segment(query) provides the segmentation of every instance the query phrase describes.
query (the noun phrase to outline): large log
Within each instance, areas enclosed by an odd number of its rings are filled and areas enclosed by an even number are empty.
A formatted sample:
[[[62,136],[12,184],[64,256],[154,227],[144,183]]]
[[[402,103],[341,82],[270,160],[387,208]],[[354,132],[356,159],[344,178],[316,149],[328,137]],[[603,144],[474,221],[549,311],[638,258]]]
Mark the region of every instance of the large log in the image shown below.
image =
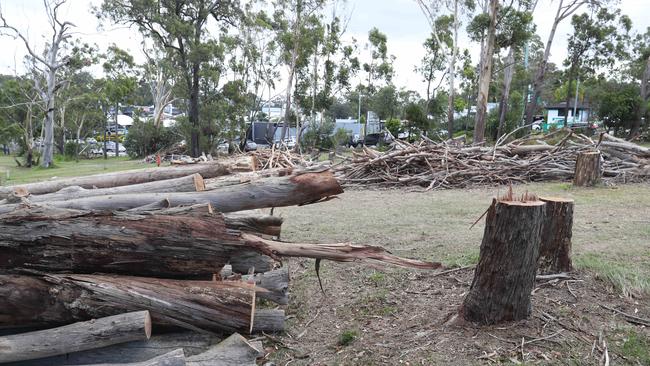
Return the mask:
[[[221,342],[223,338],[214,333],[200,333],[192,331],[158,333],[154,330],[152,337],[148,340],[129,342],[87,351],[78,352],[36,360],[19,362],[14,366],[53,366],[76,365],[115,364],[135,364],[148,361],[162,355],[181,349],[186,357],[196,355],[204,352]]]
[[[593,186],[600,182],[602,174],[601,163],[601,153],[596,151],[597,152],[587,152],[581,153],[577,156],[576,160],[574,178],[573,184],[578,187]]]
[[[108,346],[114,344],[147,339],[151,336],[151,319],[148,311],[138,311],[134,312],[116,315],[68,325],[56,328],[0,337],[0,363],[35,359]]]
[[[276,168],[274,169],[267,169],[259,171],[255,171],[242,173],[237,173],[225,176],[218,177],[205,180],[206,190],[212,190],[234,185],[242,184],[251,182],[270,177],[279,177],[291,175],[295,172],[293,168]]]
[[[273,258],[255,251],[249,250],[243,250],[232,254],[229,261],[233,272],[240,274],[247,274],[251,272],[251,270],[255,273],[264,273],[272,270],[277,262]]]
[[[240,275],[236,273],[233,273],[232,266],[226,264],[219,274],[222,280],[241,280],[250,283],[255,283],[258,289],[263,289],[263,291],[257,292],[257,298],[269,300],[281,305],[288,305],[288,295],[289,273],[287,267],[283,267],[263,273],[259,273],[250,275]]]
[[[572,271],[571,249],[572,245],[571,241],[572,235],[573,214],[574,204],[573,200],[558,198],[540,198],[540,200],[546,203],[546,210],[542,232],[538,264],[538,273],[545,274],[563,273]]]
[[[227,166],[216,163],[205,163],[188,166],[161,168],[153,168],[102,174],[62,179],[19,185],[0,187],[0,198],[5,198],[18,190],[25,190],[31,194],[36,195],[56,192],[66,187],[77,186],[88,189],[99,188],[106,188],[130,185],[182,177],[197,173],[206,179],[229,174],[229,170]]]
[[[493,324],[505,321],[514,321],[526,318],[531,314],[531,293],[535,280],[541,235],[544,218],[545,203],[533,197],[525,197],[521,200],[515,200],[510,197],[494,200],[487,213],[484,234],[480,249],[479,263],[476,268],[473,281],[459,312],[466,320],[482,324]]]
[[[242,184],[211,191],[197,192],[134,194],[125,194],[83,198],[70,201],[55,201],[47,203],[54,207],[98,211],[121,211],[154,204],[166,200],[171,207],[210,203],[215,210],[223,213],[261,208],[299,205],[311,203],[342,193],[343,189],[330,171],[300,174],[286,177],[274,177],[247,184]],[[0,205],[0,214],[10,212],[21,205]]]
[[[185,355],[183,349],[178,349],[164,354],[145,361],[129,363],[106,363],[102,364],[82,365],[80,366],[186,366]]]
[[[196,331],[244,332],[249,333],[253,328],[268,331],[279,331],[283,329],[284,311],[269,312],[260,310],[260,320],[254,310],[256,287],[245,282],[222,281],[185,281],[140,277],[93,275],[43,275],[39,276],[1,275],[0,280],[0,327],[59,325],[136,310],[149,310],[154,325],[173,325]]]
[[[264,356],[264,352],[255,347],[253,344],[240,335],[235,333],[217,345],[206,351],[200,354],[188,357],[186,361],[188,366],[231,366],[235,365],[242,366],[256,366],[256,359]]]
[[[267,240],[257,236],[228,229],[222,215],[218,213],[186,216],[164,215],[140,215],[128,213],[111,213],[93,214],[81,211],[36,207],[0,216],[0,273],[25,268],[54,273],[60,272],[92,273],[99,272],[174,278],[210,278],[216,273],[237,253],[254,251],[278,260],[282,257],[305,257],[338,261],[373,260],[405,267],[427,269],[440,268],[440,264],[396,257],[380,247],[372,246],[344,244],[294,244]]]
[[[140,193],[144,194],[155,193],[186,192],[199,192],[205,190],[204,180],[200,174],[196,173],[188,176],[177,178],[124,186],[96,189],[87,189],[77,186],[66,187],[59,191],[53,193],[40,195],[33,195],[28,198],[29,202],[35,203],[59,201],[66,201],[89,197],[103,196],[121,194],[129,194]]]

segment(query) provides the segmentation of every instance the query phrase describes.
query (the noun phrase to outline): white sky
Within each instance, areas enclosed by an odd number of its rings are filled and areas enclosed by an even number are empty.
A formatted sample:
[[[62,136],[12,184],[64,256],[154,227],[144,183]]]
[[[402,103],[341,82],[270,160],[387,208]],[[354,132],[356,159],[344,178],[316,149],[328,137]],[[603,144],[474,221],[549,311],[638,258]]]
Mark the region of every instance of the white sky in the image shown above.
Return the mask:
[[[363,45],[371,28],[375,26],[387,35],[389,52],[397,57],[395,63],[396,77],[394,81],[398,88],[402,86],[423,93],[425,87],[420,76],[414,72],[414,68],[424,55],[422,44],[429,34],[430,28],[415,0],[348,0],[347,8],[351,15],[346,37],[354,37]],[[83,38],[84,42],[95,43],[102,49],[113,43],[132,52],[138,60],[142,60],[140,49],[141,37],[137,31],[106,25],[104,30],[98,30],[98,20],[90,12],[90,6],[101,4],[101,0],[69,0],[61,12],[61,18],[74,22],[77,36]],[[42,50],[45,35],[49,33],[49,27],[43,6],[42,0],[0,0],[3,12],[9,23],[17,27],[27,34],[31,44],[38,50]],[[13,74],[17,68],[18,73],[22,72],[22,59],[26,52],[22,42],[6,37],[0,37],[0,74]],[[650,0],[621,0],[619,8],[632,19],[635,31],[641,32],[650,26]],[[546,42],[557,6],[557,0],[539,0],[534,18],[537,25],[537,32],[545,43]],[[566,39],[571,30],[570,20],[566,19],[558,28],[551,57],[552,62],[561,63],[566,54]],[[460,44],[461,48],[469,48],[476,61],[479,53],[478,44],[470,43],[465,37],[461,37]],[[465,29],[466,19],[460,28]]]

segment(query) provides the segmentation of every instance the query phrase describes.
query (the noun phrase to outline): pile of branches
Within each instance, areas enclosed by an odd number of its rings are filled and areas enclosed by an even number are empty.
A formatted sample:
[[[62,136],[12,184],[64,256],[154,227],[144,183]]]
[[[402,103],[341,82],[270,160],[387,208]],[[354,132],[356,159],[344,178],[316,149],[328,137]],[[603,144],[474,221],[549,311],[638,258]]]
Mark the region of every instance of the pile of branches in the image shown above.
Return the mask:
[[[313,165],[311,157],[306,157],[301,154],[285,148],[277,148],[273,146],[269,149],[259,150],[249,153],[255,160],[256,170],[283,168],[307,167]]]
[[[344,191],[328,168],[306,170],[288,168],[241,172],[249,158],[241,162],[233,160],[232,164],[212,162],[163,167],[0,187],[0,328],[27,327],[56,328],[0,338],[0,344],[12,346],[0,351],[0,363],[45,357],[108,346],[107,339],[115,343],[149,339],[151,323],[158,327],[173,327],[201,333],[242,334],[283,331],[285,318],[284,309],[261,308],[262,300],[282,305],[288,304],[289,272],[281,262],[284,257],[302,257],[346,262],[366,260],[407,267],[428,269],[439,268],[440,264],[397,257],[377,246],[336,243],[329,244],[289,243],[279,241],[283,219],[259,210],[269,208],[308,204],[328,200]],[[235,335],[236,342],[217,345],[222,356],[246,345],[248,341]],[[203,356],[207,364],[254,364],[257,352],[248,352],[249,360],[232,359],[227,363],[217,363],[213,357]],[[97,324],[87,322],[97,318]]]
[[[633,182],[650,180],[650,149],[604,134],[596,141],[589,137],[566,130],[560,130],[542,137],[524,137],[505,144],[506,136],[493,147],[474,145],[464,145],[455,141],[434,142],[426,139],[417,144],[397,141],[389,151],[382,153],[366,148],[343,165],[336,167],[338,180],[345,186],[375,186],[380,187],[421,186],[430,189],[462,188],[476,186],[548,181],[567,181],[573,179],[576,158],[581,152],[598,151],[602,153],[602,168],[604,179],[619,182]]]

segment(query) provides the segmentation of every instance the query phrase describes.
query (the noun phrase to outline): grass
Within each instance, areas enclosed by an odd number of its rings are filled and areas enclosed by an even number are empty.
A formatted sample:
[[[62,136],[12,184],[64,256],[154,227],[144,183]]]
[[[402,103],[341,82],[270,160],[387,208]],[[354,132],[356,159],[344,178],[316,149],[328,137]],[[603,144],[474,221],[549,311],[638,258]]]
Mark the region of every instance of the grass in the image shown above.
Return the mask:
[[[574,262],[576,268],[594,272],[600,278],[608,282],[625,296],[632,297],[650,293],[650,272],[648,268],[649,263],[643,266],[630,265],[631,262],[623,259],[615,260],[606,258],[602,255],[594,253],[588,253],[575,257]]]
[[[354,342],[358,337],[358,332],[354,330],[344,330],[339,336],[338,341],[338,345],[341,346],[347,346]]]
[[[135,169],[140,169],[149,167],[149,165],[143,163],[139,160],[131,160],[127,157],[111,158],[107,160],[102,159],[82,160],[78,162],[70,161],[57,160],[52,168],[43,168],[39,166],[30,168],[18,167],[15,162],[13,156],[0,156],[0,184],[5,185],[9,185],[41,181],[56,177],[61,178],[96,174]]]

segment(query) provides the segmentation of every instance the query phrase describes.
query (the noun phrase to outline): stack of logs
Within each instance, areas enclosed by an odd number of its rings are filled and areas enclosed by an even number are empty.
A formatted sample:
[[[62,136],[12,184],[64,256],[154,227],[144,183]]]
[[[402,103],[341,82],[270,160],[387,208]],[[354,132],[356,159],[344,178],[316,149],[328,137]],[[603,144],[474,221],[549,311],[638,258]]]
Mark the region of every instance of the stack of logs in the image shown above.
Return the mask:
[[[259,209],[314,203],[326,200],[344,191],[328,169],[297,170],[287,169],[232,174],[229,166],[213,162],[188,166],[157,168],[58,180],[0,188],[0,328],[24,328],[65,327],[0,338],[0,362],[41,357],[107,345],[107,337],[120,342],[149,337],[151,324],[156,328],[182,328],[199,332],[238,333],[275,332],[284,330],[284,310],[256,306],[256,298],[283,305],[288,303],[288,269],[280,264],[281,257],[305,257],[338,261],[372,260],[412,268],[436,268],[440,265],[397,257],[379,247],[347,244],[295,244],[280,241],[282,218],[262,213]],[[99,318],[107,320],[69,325]],[[241,349],[242,340],[234,342]],[[238,360],[237,365],[251,362]]]

